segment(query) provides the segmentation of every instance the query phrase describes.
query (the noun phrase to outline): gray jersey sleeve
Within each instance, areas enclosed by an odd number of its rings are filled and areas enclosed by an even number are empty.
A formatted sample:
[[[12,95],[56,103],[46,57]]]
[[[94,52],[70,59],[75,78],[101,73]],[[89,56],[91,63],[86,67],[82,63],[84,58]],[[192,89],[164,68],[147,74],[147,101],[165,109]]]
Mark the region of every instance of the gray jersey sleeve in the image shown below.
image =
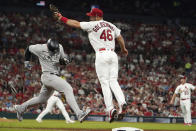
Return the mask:
[[[42,49],[41,45],[42,46],[41,44],[37,44],[35,45],[30,45],[29,47],[29,51],[37,56],[39,56],[40,53]]]

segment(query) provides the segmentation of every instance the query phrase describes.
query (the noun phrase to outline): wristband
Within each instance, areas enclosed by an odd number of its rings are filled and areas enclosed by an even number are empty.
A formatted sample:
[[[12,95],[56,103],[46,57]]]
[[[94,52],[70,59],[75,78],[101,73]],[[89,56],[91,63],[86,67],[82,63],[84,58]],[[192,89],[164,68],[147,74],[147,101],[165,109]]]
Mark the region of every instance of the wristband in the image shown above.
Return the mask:
[[[69,18],[64,17],[63,16],[60,20],[65,23],[67,23],[68,19]]]

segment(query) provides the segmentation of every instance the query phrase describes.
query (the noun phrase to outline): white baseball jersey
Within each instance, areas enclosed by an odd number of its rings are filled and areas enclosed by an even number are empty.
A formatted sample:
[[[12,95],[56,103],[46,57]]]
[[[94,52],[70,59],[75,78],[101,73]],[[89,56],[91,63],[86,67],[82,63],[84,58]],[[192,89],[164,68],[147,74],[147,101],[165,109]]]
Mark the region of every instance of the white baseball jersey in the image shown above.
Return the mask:
[[[59,59],[65,57],[64,49],[63,49],[62,45],[59,44],[60,51],[56,53],[55,54],[48,50],[47,45],[48,44],[37,44],[35,45],[30,45],[29,47],[29,51],[36,55],[37,57],[38,55],[39,60],[42,70],[42,72],[46,72],[58,74],[59,72],[57,64],[59,63]]]
[[[98,20],[100,21],[81,22],[80,21],[80,25],[83,30],[88,32],[88,37],[91,44],[95,51],[95,52],[102,48],[111,49],[115,49],[115,38],[119,36],[121,31],[120,29],[119,29],[113,24],[109,22],[102,20]]]
[[[180,94],[180,99],[190,99],[191,97],[191,90],[194,90],[195,89],[195,85],[194,87],[193,85],[189,83],[186,83],[182,85],[181,83],[179,86],[178,85],[175,91],[175,94],[179,94],[178,93]]]

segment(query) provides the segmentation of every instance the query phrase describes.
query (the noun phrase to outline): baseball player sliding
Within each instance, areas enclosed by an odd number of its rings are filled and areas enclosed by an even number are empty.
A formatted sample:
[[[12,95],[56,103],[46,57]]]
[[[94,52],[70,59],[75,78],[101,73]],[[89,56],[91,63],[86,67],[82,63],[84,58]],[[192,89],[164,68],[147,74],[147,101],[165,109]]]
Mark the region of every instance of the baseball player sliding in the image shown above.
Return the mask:
[[[65,109],[65,108],[63,104],[63,103],[59,97],[61,97],[61,94],[59,92],[55,91],[54,92],[50,98],[48,99],[46,108],[45,109],[45,110],[40,113],[36,120],[36,121],[40,123],[41,121],[42,123],[42,118],[48,113],[52,111],[53,107],[56,105],[61,111],[61,112],[63,115],[66,121],[66,123],[73,123],[76,121],[71,120],[66,110]]]
[[[180,82],[181,84],[175,89],[175,93],[174,93],[170,102],[170,104],[174,105],[173,104],[177,94],[180,94],[180,105],[184,119],[184,125],[192,126],[190,125],[192,125],[191,112],[191,90],[195,90],[196,89],[195,86],[191,85],[193,84],[187,83],[186,82],[187,78],[185,76],[181,75],[179,76],[180,78]]]
[[[61,65],[65,65],[69,63],[69,62],[70,61],[65,58],[64,50],[61,44],[60,44],[54,39],[49,39],[46,44],[41,44],[31,45],[26,49],[25,54],[25,67],[29,68],[30,66],[30,61],[29,63],[32,54],[38,56],[41,66],[42,70],[41,81],[43,84],[39,96],[33,98],[27,101],[20,105],[14,105],[14,107],[17,113],[17,117],[19,121],[22,121],[23,117],[22,116],[26,109],[30,106],[41,103],[45,103],[54,91],[55,89],[59,92],[64,94],[67,102],[75,113],[76,114],[79,121],[82,122],[86,116],[90,113],[91,110],[89,109],[85,111],[80,110],[77,103],[76,102],[71,85],[65,80],[60,77],[59,76],[59,71],[56,64],[60,63]]]
[[[94,8],[86,15],[90,17],[90,22],[82,22],[64,17],[58,11],[54,13],[54,17],[71,27],[78,28],[88,32],[88,37],[90,42],[96,53],[96,57],[95,64],[96,72],[101,85],[102,91],[104,96],[104,100],[108,114],[109,114],[109,122],[112,122],[114,120],[114,116],[117,114],[117,110],[114,107],[112,100],[112,92],[113,92],[119,104],[118,119],[122,119],[125,113],[126,107],[127,106],[124,95],[121,89],[117,80],[118,76],[118,59],[117,55],[114,50],[115,50],[115,40],[117,40],[120,45],[122,53],[126,56],[128,55],[128,52],[125,46],[123,37],[121,35],[121,30],[119,29],[113,24],[107,21],[103,20],[103,11],[97,8]]]

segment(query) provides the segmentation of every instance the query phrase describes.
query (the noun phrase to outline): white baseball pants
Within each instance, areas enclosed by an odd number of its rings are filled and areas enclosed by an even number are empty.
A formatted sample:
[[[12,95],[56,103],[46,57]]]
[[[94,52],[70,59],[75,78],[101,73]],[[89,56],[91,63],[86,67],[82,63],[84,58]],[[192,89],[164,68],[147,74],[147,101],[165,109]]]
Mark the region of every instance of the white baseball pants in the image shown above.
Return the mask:
[[[187,123],[192,123],[191,114],[191,100],[189,99],[185,99],[187,100],[180,100],[180,104],[182,112],[184,119],[184,123],[189,124]]]
[[[44,111],[41,112],[37,118],[40,119],[42,119],[47,113],[51,112],[54,106],[56,105],[60,110],[66,120],[70,120],[70,118],[66,110],[65,109],[65,108],[62,102],[59,98],[55,96],[52,96],[48,99],[47,104],[47,105]]]
[[[96,52],[96,56],[95,65],[97,75],[100,82],[104,98],[105,106],[106,104],[106,109],[108,112],[114,108],[114,106],[112,100],[112,92],[113,92],[118,102],[119,106],[119,108],[122,104],[126,103],[124,95],[121,89],[117,80],[118,76],[118,59],[117,55],[114,51],[108,50],[103,50],[105,51],[100,51]]]

